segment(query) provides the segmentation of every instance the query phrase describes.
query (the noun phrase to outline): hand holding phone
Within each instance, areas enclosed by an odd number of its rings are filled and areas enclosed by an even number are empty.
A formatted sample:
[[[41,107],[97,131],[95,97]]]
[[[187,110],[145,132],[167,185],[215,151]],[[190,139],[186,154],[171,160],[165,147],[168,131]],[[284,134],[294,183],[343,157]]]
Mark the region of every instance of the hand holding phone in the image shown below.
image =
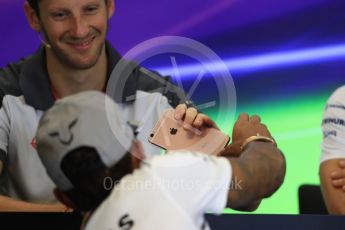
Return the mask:
[[[194,128],[188,131],[183,128],[183,120],[176,120],[174,117],[174,109],[169,109],[164,114],[156,124],[151,133],[149,138],[149,142],[169,151],[174,150],[186,150],[202,152],[213,155],[217,154],[228,144],[230,140],[229,136],[214,128],[204,128],[200,130]]]

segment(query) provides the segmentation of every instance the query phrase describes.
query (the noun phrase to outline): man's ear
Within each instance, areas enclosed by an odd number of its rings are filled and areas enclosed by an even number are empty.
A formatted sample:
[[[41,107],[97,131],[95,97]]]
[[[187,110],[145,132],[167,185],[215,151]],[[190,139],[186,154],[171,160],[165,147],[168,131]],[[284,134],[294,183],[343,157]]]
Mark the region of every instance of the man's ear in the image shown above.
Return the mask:
[[[30,5],[26,0],[24,3],[24,11],[29,24],[31,28],[37,32],[40,32],[41,30],[41,26],[40,21],[38,17],[37,13]]]
[[[108,13],[108,19],[109,19],[113,16],[115,9],[115,4],[114,0],[106,0],[106,5]]]
[[[53,192],[55,196],[57,199],[58,200],[63,204],[70,208],[71,208],[75,210],[79,210],[69,198],[69,197],[62,192],[62,191],[57,188],[54,188]]]

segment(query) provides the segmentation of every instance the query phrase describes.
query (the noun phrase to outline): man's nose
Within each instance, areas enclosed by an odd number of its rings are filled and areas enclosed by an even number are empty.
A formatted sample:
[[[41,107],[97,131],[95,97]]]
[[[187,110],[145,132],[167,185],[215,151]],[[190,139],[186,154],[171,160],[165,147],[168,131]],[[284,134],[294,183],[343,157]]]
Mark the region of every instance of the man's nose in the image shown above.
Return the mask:
[[[83,38],[88,34],[89,30],[87,21],[85,20],[80,16],[74,16],[72,22],[71,35],[76,38]]]

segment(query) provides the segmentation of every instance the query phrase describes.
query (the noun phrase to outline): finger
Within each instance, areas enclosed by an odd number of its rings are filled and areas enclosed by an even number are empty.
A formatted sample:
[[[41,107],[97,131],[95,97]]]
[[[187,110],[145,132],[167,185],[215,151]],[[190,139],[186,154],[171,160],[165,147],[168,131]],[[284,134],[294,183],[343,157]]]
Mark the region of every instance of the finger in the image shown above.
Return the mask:
[[[196,128],[200,128],[204,126],[211,127],[215,128],[219,130],[219,129],[213,120],[208,116],[204,114],[199,113],[196,117],[193,123],[193,126]]]
[[[192,108],[188,108],[185,115],[183,129],[184,127],[187,131],[188,130],[192,128],[192,125],[195,119],[198,114],[198,113],[196,109],[191,107]]]
[[[180,120],[182,120],[185,115],[187,108],[188,107],[184,104],[179,104],[175,109],[175,119]]]
[[[259,135],[264,136],[265,136],[269,137],[273,139],[273,138],[266,125],[262,123],[257,123],[251,122],[251,124],[252,124],[254,128],[252,129],[255,129]]]
[[[193,125],[195,128],[199,128],[203,126],[203,125],[207,125],[204,123],[206,123],[206,119],[207,119],[206,115],[202,114],[198,114],[195,119],[193,123]]]
[[[249,119],[249,115],[246,113],[241,113],[239,116],[237,121],[240,121],[238,122],[243,121],[248,121]]]
[[[344,170],[345,166],[345,160],[340,160],[339,163],[340,168],[343,168]]]
[[[221,151],[218,155],[219,156],[236,157],[240,156],[241,153],[241,149],[239,145],[233,143],[229,145]]]
[[[332,180],[332,184],[333,186],[339,188],[337,187],[341,187],[345,186],[345,182],[344,179],[340,179],[336,180]]]
[[[259,124],[264,128],[262,129],[266,130],[266,132],[270,133],[268,128],[267,125],[266,125],[262,123]]]
[[[331,179],[334,180],[338,179],[345,178],[345,173],[344,172],[340,170],[341,171],[335,171],[331,173]]]
[[[249,122],[256,123],[260,123],[261,122],[261,118],[257,115],[252,115],[254,116],[251,116],[249,120],[251,121]]]

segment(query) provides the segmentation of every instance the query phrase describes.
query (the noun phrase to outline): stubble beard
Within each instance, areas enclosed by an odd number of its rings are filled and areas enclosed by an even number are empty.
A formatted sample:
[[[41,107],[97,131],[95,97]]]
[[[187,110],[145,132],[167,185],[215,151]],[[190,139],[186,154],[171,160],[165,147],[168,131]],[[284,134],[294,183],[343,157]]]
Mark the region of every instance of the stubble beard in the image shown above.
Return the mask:
[[[105,47],[105,40],[101,41],[103,42],[97,46],[95,56],[87,63],[82,63],[74,58],[70,55],[64,50],[58,47],[53,43],[52,43],[47,34],[45,29],[44,28],[43,32],[53,54],[58,60],[61,64],[71,69],[80,70],[85,70],[89,69],[93,67],[97,64],[99,60],[103,50]],[[95,36],[94,40],[95,39],[101,35],[101,32],[94,30],[94,32],[90,35],[89,35],[85,37]],[[91,41],[94,42],[96,41]]]

